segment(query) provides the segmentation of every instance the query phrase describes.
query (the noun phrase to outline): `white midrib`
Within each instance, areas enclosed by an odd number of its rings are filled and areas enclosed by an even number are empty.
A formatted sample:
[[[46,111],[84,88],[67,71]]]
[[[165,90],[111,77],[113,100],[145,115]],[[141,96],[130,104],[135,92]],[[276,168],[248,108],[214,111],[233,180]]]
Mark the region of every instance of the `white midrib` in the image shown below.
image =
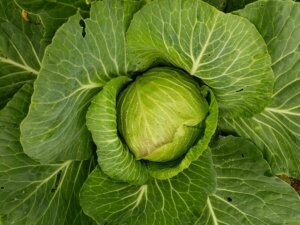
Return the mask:
[[[3,62],[14,66],[20,68],[24,70],[32,73],[36,75],[38,75],[39,72],[31,67],[27,66],[29,65],[24,65],[16,62],[10,59],[2,57],[0,57],[0,62]]]
[[[70,160],[67,161],[61,164],[61,166],[60,166],[46,178],[40,182],[30,194],[25,197],[25,198],[12,208],[10,212],[16,209],[22,204],[25,202],[31,197],[46,183],[55,176],[56,176],[59,171],[64,169],[64,168],[69,166],[70,165],[72,161]],[[63,180],[62,178],[61,180]]]
[[[218,14],[211,29],[204,45],[199,55],[195,61],[193,61],[193,66],[190,72],[190,74],[194,75],[197,70],[201,60],[204,54],[209,43],[215,28],[218,18]]]
[[[147,192],[148,186],[146,185],[142,185],[139,190],[139,194],[136,200],[135,204],[133,208],[134,209],[139,206],[142,201],[143,197],[145,196],[146,199],[147,197]]]
[[[209,210],[211,216],[213,221],[214,225],[219,225],[218,222],[218,220],[215,214],[209,198],[208,196],[207,201],[207,203]]]
[[[280,109],[278,109],[266,107],[265,109],[266,111],[273,112],[281,114],[286,114],[291,115],[300,116],[300,113],[292,112],[288,110]]]

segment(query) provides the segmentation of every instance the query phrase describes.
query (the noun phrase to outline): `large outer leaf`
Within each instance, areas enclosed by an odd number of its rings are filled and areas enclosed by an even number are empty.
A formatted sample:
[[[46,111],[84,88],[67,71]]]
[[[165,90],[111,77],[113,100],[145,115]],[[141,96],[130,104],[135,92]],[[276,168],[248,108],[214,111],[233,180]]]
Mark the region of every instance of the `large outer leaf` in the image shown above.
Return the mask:
[[[227,137],[218,141],[212,150],[213,160],[217,174],[217,188],[215,193],[208,197],[206,206],[204,208],[201,216],[195,224],[200,225],[223,225],[227,224],[234,225],[268,225],[299,224],[300,218],[300,199],[296,192],[286,183],[275,177],[267,177],[270,169],[268,165],[255,145],[248,141],[242,138]]]
[[[200,209],[205,202],[208,193],[211,193],[215,187],[214,172],[212,168],[210,152],[206,152],[198,161],[193,163],[188,169],[171,179],[161,181],[157,180],[150,181],[146,184],[139,186],[131,185],[127,183],[119,182],[111,179],[97,168],[91,174],[82,189],[80,197],[82,206],[85,213],[93,218],[98,224],[115,225],[119,224],[138,225],[172,225],[191,224],[197,219],[200,214]]]
[[[0,75],[0,107],[1,109],[20,87],[29,81],[35,79],[40,67],[40,62],[42,58],[44,50],[44,45],[42,42],[41,44],[43,28],[38,18],[30,15],[31,22],[25,20],[21,15],[21,9],[14,4],[13,0],[0,0]]]
[[[229,14],[224,14],[206,3],[196,0],[162,0],[149,3],[135,15],[127,34],[128,48],[131,60],[141,69],[145,69],[156,63],[169,63],[186,71],[190,74],[202,79],[213,91],[218,102],[221,116],[248,116],[261,111],[268,102],[272,92],[273,80],[273,73],[271,69],[271,61],[264,41],[253,25],[243,18]]]
[[[68,22],[61,27],[56,34],[51,45],[47,49],[40,74],[36,81],[29,113],[21,127],[21,141],[25,152],[33,158],[43,162],[56,161],[67,159],[87,159],[90,155],[90,149],[92,145],[91,139],[85,125],[85,116],[88,105],[91,99],[104,83],[117,75],[126,74],[130,70],[125,55],[125,32],[134,12],[142,5],[142,1],[129,1],[107,0],[102,2],[98,2],[91,7],[91,18],[85,21],[85,26],[86,36],[82,37],[82,29],[80,25],[81,18],[78,14],[70,18]]]
[[[237,13],[247,18],[256,25],[266,42],[273,62],[273,69],[276,75],[276,79],[273,96],[273,100],[265,110],[251,119],[224,120],[222,126],[224,130],[234,131],[240,135],[251,139],[263,150],[267,160],[270,164],[273,172],[279,174],[284,173],[295,177],[300,178],[300,78],[300,4],[289,1],[261,1],[250,5]]]
[[[148,180],[148,175],[145,164],[144,166],[141,161],[136,160],[134,156],[123,141],[119,137],[117,125],[117,97],[122,89],[131,79],[125,76],[121,76],[113,79],[105,85],[101,92],[93,99],[86,116],[88,129],[91,131],[93,139],[97,146],[97,150],[98,162],[103,172],[110,177],[117,180],[135,184],[143,184]]]
[[[7,225],[50,225],[57,224],[72,225],[76,224],[81,225],[88,225],[92,223],[82,212],[78,200],[78,193],[91,168],[92,162],[90,161],[75,162],[69,161],[59,164],[49,164],[41,165],[31,159],[22,152],[22,148],[19,142],[20,133],[19,124],[26,115],[28,108],[32,91],[31,85],[26,85],[18,91],[14,97],[0,113],[0,127],[1,131],[0,136],[0,224]]]
[[[27,1],[19,0],[15,0],[21,7],[32,13],[39,15],[43,24],[45,28],[45,32],[44,36],[49,42],[57,29],[65,22],[66,22],[69,17],[73,15],[79,10],[83,15],[88,15],[88,11],[89,7],[86,3],[88,1],[82,0],[61,0],[57,1],[49,0],[25,0]]]

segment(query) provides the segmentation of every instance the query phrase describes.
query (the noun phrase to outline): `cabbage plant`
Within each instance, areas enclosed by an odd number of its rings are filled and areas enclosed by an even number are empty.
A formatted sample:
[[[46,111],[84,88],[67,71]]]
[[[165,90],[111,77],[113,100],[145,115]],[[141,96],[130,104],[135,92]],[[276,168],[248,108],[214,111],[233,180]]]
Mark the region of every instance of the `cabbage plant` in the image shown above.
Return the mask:
[[[293,187],[300,177],[300,104],[299,100],[300,48],[300,3],[289,0],[261,0],[244,6],[234,1],[168,0],[123,0],[43,2],[1,1],[0,33],[0,79],[4,81],[0,89],[0,187],[0,224],[64,225],[69,224],[155,225],[246,224],[300,224],[300,197]],[[7,9],[19,13],[22,7],[22,24]],[[1,88],[9,91],[2,95]],[[233,13],[223,13],[237,8]],[[65,16],[57,16],[65,10]]]

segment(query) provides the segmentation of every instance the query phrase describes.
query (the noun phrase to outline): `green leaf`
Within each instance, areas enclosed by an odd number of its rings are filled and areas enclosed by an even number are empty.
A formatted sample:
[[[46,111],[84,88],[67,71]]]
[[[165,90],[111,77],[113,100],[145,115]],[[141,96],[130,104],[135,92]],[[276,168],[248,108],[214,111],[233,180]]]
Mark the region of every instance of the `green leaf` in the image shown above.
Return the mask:
[[[59,164],[40,164],[32,160],[22,152],[22,148],[19,141],[20,133],[19,124],[25,116],[28,110],[32,89],[31,85],[24,85],[17,93],[9,103],[0,112],[0,128],[1,128],[0,141],[0,223],[4,225],[43,225],[64,224],[68,225],[75,224],[86,225],[91,224],[90,219],[84,215],[79,204],[78,195],[80,189],[84,181],[92,168],[93,162],[89,161],[75,162],[69,161]]]
[[[171,64],[182,69],[199,78],[214,91],[220,110],[221,116],[250,116],[261,111],[269,101],[272,92],[273,82],[273,73],[271,69],[271,62],[265,42],[252,24],[243,18],[235,15],[225,14],[204,2],[196,0],[162,0],[149,3],[136,14],[131,23],[127,33],[128,50],[131,61],[143,70],[152,65],[161,64]]]
[[[152,180],[145,184],[140,186],[136,186],[110,179],[98,168],[93,171],[84,185],[81,192],[80,197],[81,204],[85,213],[91,217],[99,224],[115,225],[120,224],[127,224],[168,225],[191,224],[200,216],[200,208],[204,203],[208,194],[212,192],[215,187],[214,172],[212,168],[210,152],[207,151],[200,159],[192,164],[189,168],[172,179],[164,180]]]
[[[167,179],[173,177],[177,175],[181,172],[189,167],[193,161],[197,160],[203,153],[207,149],[212,137],[216,131],[218,119],[218,106],[215,98],[213,92],[209,88],[204,86],[202,89],[202,95],[208,99],[209,107],[209,111],[204,123],[205,123],[203,134],[194,146],[189,149],[185,155],[177,160],[171,162],[161,163],[151,162],[147,162],[148,169],[151,176],[160,179]]]
[[[143,184],[147,181],[148,177],[147,171],[145,165],[143,165],[141,161],[137,161],[126,145],[121,140],[118,135],[117,122],[117,97],[122,88],[132,79],[122,76],[113,79],[105,85],[103,89],[93,100],[86,115],[87,125],[88,128],[92,134],[93,139],[97,146],[97,150],[98,162],[103,172],[113,179],[119,180],[135,184]]]
[[[72,159],[86,159],[90,157],[91,149],[93,145],[89,134],[85,125],[85,115],[91,99],[107,81],[118,75],[126,75],[131,69],[125,56],[125,32],[134,12],[140,8],[143,2],[128,1],[106,0],[94,4],[91,9],[91,18],[83,21],[80,15],[72,16],[67,23],[62,26],[57,32],[52,43],[47,49],[40,74],[36,81],[32,101],[29,112],[21,127],[21,140],[25,153],[34,159],[43,162],[49,162]],[[81,25],[85,26],[86,37],[82,37],[82,29]]]
[[[89,12],[89,7],[85,0],[62,0],[58,1],[48,0],[25,0],[27,1],[19,0],[15,0],[18,5],[26,10],[39,16],[45,28],[44,38],[45,38],[50,42],[57,29],[65,22],[66,22],[69,17],[73,15],[79,10],[83,15],[87,16]]]
[[[234,132],[250,139],[258,145],[263,152],[272,169],[273,173],[278,174],[287,174],[293,177],[300,178],[300,78],[300,38],[300,3],[296,3],[291,1],[261,1],[248,5],[245,9],[237,12],[241,15],[249,19],[257,28],[263,36],[268,46],[269,52],[272,58],[272,67],[276,76],[272,101],[263,112],[255,116],[251,119],[238,119],[234,120],[224,119],[221,125],[222,129],[229,132]]]
[[[217,175],[217,187],[216,192],[207,198],[207,202],[202,211],[202,215],[195,224],[200,225],[204,224],[215,225],[219,224],[242,225],[246,225],[267,224],[265,225],[299,224],[300,218],[300,199],[296,192],[286,183],[278,178],[268,176],[270,169],[259,150],[253,143],[242,138],[227,137],[219,140],[214,146],[212,150],[213,160]]]
[[[34,16],[30,15],[30,22],[24,19],[21,14],[22,10],[11,0],[1,0],[0,3],[0,78],[0,109],[4,107],[4,106],[20,87],[29,81],[35,79],[38,74],[40,67],[40,62],[43,55],[45,44],[41,42],[43,29],[38,18]]]
[[[129,85],[123,90],[118,99],[117,109],[118,119],[118,131],[137,160],[147,160],[157,162],[168,162],[179,158],[187,152],[203,134],[204,127],[204,122],[209,110],[209,106],[204,96],[202,95],[200,85],[192,77],[181,71],[166,67],[159,67],[151,69],[139,76]]]

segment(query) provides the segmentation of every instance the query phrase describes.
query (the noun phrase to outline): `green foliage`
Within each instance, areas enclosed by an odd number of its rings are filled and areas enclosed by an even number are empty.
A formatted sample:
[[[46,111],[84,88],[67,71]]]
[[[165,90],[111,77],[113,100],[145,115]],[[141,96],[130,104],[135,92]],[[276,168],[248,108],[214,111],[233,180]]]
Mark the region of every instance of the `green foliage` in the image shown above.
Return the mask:
[[[166,68],[154,68],[141,75],[130,85],[121,94],[118,101],[118,125],[119,131],[129,148],[138,160],[142,159],[160,162],[170,161],[178,158],[184,154],[189,147],[200,137],[203,127],[202,122],[205,118],[208,112],[209,107],[201,92],[200,88],[197,84],[191,77],[184,73]]]
[[[0,109],[4,107],[5,105],[20,88],[25,84],[35,79],[38,74],[45,46],[42,40],[43,27],[38,17],[31,15],[32,14],[26,16],[30,18],[30,22],[25,20],[22,16],[22,10],[12,1],[1,1],[0,4],[0,76]]]
[[[196,0],[166,0],[154,2],[143,7],[135,16],[127,33],[128,53],[134,64],[141,70],[145,69],[158,63],[169,63],[188,72],[189,74],[201,79],[206,85],[213,89],[220,108],[220,114],[227,117],[250,116],[261,111],[270,100],[273,84],[273,73],[271,69],[271,61],[264,41],[256,29],[248,20],[229,14],[224,14],[204,2]]]
[[[290,1],[261,1],[248,6],[243,10],[236,12],[240,15],[249,19],[257,28],[261,33],[267,44],[269,52],[272,58],[272,67],[275,74],[275,83],[271,101],[262,113],[258,114],[251,119],[241,118],[233,120],[229,119],[222,120],[221,127],[228,132],[234,132],[241,136],[251,139],[262,149],[272,169],[275,174],[286,174],[293,177],[300,178],[300,147],[299,143],[300,137],[300,97],[300,83],[299,79],[300,69],[300,56],[299,41],[300,31],[299,27],[300,21],[300,4]],[[264,15],[258,17],[257,15]]]
[[[20,135],[20,130],[19,125],[27,113],[32,92],[32,85],[26,84],[16,93],[12,99],[0,112],[0,125],[1,129],[0,146],[0,154],[1,158],[0,163],[0,209],[1,221],[3,225],[11,225],[32,224],[39,225],[68,224],[89,224],[91,220],[83,214],[79,204],[78,195],[82,185],[93,166],[93,160],[77,162],[67,161],[55,164],[40,164],[30,158],[23,152],[22,147],[19,141]]]
[[[5,225],[109,225],[202,225],[300,224],[300,198],[296,191],[300,174],[300,111],[299,91],[300,57],[300,3],[289,0],[262,0],[258,1],[210,0],[203,2],[199,0],[114,0],[92,1],[80,0],[40,1],[0,0],[0,224]]]

